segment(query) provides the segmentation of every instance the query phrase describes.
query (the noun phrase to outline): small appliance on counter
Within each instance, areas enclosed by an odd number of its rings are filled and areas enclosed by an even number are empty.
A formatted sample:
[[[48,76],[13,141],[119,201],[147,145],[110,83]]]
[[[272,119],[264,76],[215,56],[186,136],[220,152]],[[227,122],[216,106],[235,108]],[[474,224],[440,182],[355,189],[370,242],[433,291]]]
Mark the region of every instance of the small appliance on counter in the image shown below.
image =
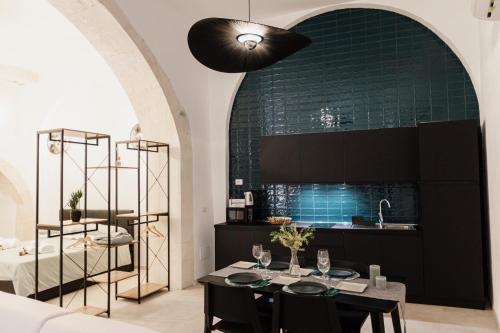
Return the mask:
[[[229,204],[226,210],[226,219],[227,223],[254,223],[253,214],[253,197],[252,192],[244,192],[245,198],[243,199],[229,199]]]
[[[244,192],[245,202],[245,206],[253,206],[254,202],[254,200],[252,192],[248,191],[250,192]]]

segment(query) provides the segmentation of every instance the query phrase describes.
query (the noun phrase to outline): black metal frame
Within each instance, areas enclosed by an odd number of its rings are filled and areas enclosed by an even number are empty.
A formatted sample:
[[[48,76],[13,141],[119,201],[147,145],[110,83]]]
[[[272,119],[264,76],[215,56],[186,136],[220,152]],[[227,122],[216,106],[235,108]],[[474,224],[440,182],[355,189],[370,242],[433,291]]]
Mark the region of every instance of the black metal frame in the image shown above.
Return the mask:
[[[50,141],[60,142],[61,146],[60,159],[60,176],[59,230],[58,235],[52,235],[48,229],[48,237],[59,237],[59,306],[63,307],[64,284],[63,277],[64,250],[63,245],[63,235],[82,234],[85,238],[88,232],[98,230],[97,222],[95,230],[88,230],[85,222],[83,231],[78,232],[64,233],[64,158],[65,152],[64,148],[65,144],[79,144],[84,145],[84,166],[83,170],[84,176],[84,217],[87,218],[87,184],[89,180],[88,173],[88,146],[100,146],[100,140],[107,140],[107,160],[108,172],[107,191],[108,189],[107,203],[108,219],[107,217],[108,235],[108,243],[106,248],[108,260],[107,278],[107,306],[106,311],[108,318],[110,315],[110,308],[111,280],[110,272],[111,264],[111,245],[110,241],[111,237],[110,232],[111,212],[111,139],[110,135],[61,128],[61,129],[42,130],[37,132],[36,173],[36,213],[35,219],[36,223],[35,246],[35,291],[34,298],[39,299],[39,256],[38,252],[39,240],[39,226],[40,170],[40,135],[47,135]],[[92,270],[89,275],[87,266],[88,262],[87,245],[84,244],[83,286],[84,298],[84,306],[87,306],[87,279],[92,277]],[[75,140],[78,136],[82,141]],[[68,136],[64,136],[67,132]]]
[[[141,304],[141,249],[141,233],[140,226],[144,224],[149,225],[149,223],[160,222],[160,216],[166,217],[167,229],[166,241],[167,243],[167,287],[170,291],[170,214],[170,151],[169,144],[147,140],[135,140],[119,141],[115,142],[115,164],[118,159],[118,150],[121,145],[125,145],[127,150],[137,151],[137,218],[128,219],[127,224],[130,226],[137,226],[137,265],[138,269],[137,280],[137,303]],[[154,215],[145,215],[146,220],[141,222],[141,204],[143,200],[141,197],[141,153],[145,151],[146,157],[145,161],[146,171],[145,183],[146,191],[145,196],[146,212],[148,212],[149,204],[149,174],[151,171],[149,167],[149,153],[160,153],[162,148],[166,148],[166,162],[161,168],[158,178],[166,167],[167,169],[167,214],[163,213]],[[145,237],[146,243],[146,283],[149,283],[149,253],[150,249],[149,242],[149,235],[147,232]],[[116,167],[115,180],[115,211],[119,212],[118,201],[118,190],[119,184],[118,173],[119,167]],[[115,286],[115,298],[121,297],[117,293],[118,287],[116,281]],[[156,257],[159,254],[152,251]],[[161,250],[161,245],[158,250]]]

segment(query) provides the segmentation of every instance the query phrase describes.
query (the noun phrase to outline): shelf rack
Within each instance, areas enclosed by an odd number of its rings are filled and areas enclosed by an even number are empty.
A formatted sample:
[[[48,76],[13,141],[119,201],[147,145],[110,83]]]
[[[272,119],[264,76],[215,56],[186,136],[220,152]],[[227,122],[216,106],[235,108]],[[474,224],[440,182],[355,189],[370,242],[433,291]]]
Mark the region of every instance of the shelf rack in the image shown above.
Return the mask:
[[[107,307],[103,308],[87,305],[87,279],[90,275],[87,266],[88,262],[87,245],[84,245],[83,284],[83,306],[78,311],[82,313],[93,315],[100,315],[105,313],[110,317],[111,272],[111,248],[116,246],[111,243],[110,229],[111,215],[111,179],[110,175],[111,165],[111,139],[109,135],[98,133],[63,128],[43,130],[37,132],[36,175],[36,208],[35,257],[35,299],[38,299],[39,287],[39,266],[40,266],[38,249],[39,245],[39,234],[40,230],[46,230],[49,237],[59,237],[59,306],[63,308],[63,288],[64,282],[63,278],[64,258],[64,251],[63,236],[71,234],[81,234],[86,238],[88,231],[87,226],[94,223],[97,231],[97,224],[105,223],[108,227],[108,243],[98,246],[107,250],[107,272],[98,275],[100,280],[107,283]],[[93,146],[99,146],[103,140],[107,146],[107,156],[103,162],[107,161],[105,167],[108,171],[107,178],[107,207],[108,217],[104,219],[82,218],[78,223],[70,220],[64,220],[64,183],[65,157],[66,153],[65,146],[71,144],[84,145],[84,167],[82,171],[84,176],[83,191],[83,203],[84,207],[83,216],[87,216],[87,186],[90,179],[88,175],[88,147]],[[60,180],[59,195],[59,224],[44,224],[40,223],[40,160],[40,136],[48,136],[48,141],[59,142],[60,148],[59,176]],[[84,230],[70,233],[64,233],[65,227],[81,225]],[[54,236],[51,232],[56,230],[58,234]]]
[[[119,141],[115,143],[115,165],[117,165],[116,161],[121,160],[118,153],[121,147],[125,147],[125,150],[132,151],[136,151],[137,163],[135,167],[129,167],[137,171],[137,209],[134,213],[122,214],[118,214],[115,218],[128,220],[127,224],[132,226],[137,227],[137,270],[135,274],[137,277],[137,286],[124,292],[118,292],[118,283],[124,275],[118,274],[115,279],[115,298],[121,298],[135,300],[140,304],[142,298],[148,296],[166,288],[170,289],[170,218],[169,214],[170,206],[170,175],[169,144],[142,139],[136,140]],[[144,225],[149,228],[150,223],[161,222],[160,218],[164,219],[166,223],[166,233],[165,238],[159,247],[156,253],[151,250],[149,240],[149,233],[145,233],[145,242],[146,248],[145,255],[146,259],[145,272],[145,277],[141,273],[141,244],[143,240],[141,237],[141,226]],[[166,201],[167,210],[163,211],[149,210],[150,206],[150,184],[149,175],[152,174],[155,179],[153,186],[157,183],[160,187],[159,179],[165,168],[167,175],[167,192],[163,191]],[[150,282],[149,273],[150,267],[158,257],[160,251],[166,241],[167,247],[167,266],[160,262],[167,273],[167,283],[162,283]],[[158,175],[154,174],[150,167],[150,154],[166,153],[166,160],[160,167],[160,171]],[[116,168],[115,173],[115,210],[119,212],[119,172],[120,168]],[[144,163],[146,170],[146,175],[145,180],[141,180],[141,169]],[[145,181],[145,194],[141,200],[141,187],[142,181]],[[149,257],[150,250],[154,255],[154,260],[150,262]],[[145,210],[141,209],[142,200],[145,200]]]

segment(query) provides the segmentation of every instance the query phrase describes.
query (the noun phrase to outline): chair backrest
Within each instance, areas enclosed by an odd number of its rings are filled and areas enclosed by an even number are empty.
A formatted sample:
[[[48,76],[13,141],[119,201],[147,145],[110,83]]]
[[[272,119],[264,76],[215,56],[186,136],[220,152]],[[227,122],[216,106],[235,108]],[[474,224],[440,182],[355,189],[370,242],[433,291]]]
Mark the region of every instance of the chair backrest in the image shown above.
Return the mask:
[[[254,294],[251,288],[247,287],[234,287],[225,285],[221,285],[209,282],[210,283],[205,284],[205,314],[210,317],[214,316],[222,320],[240,324],[247,324],[253,326],[254,332],[262,332],[262,330],[259,319]]]
[[[273,318],[273,333],[279,333],[281,329],[297,333],[342,333],[335,302],[333,297],[321,296],[309,296],[295,295],[280,291],[274,293]]]

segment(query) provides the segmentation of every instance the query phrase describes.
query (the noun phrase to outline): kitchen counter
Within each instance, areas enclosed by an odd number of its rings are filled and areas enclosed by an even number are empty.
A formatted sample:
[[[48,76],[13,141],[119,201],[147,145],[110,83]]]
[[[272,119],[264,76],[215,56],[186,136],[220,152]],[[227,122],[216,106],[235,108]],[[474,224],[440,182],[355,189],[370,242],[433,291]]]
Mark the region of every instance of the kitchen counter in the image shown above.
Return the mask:
[[[418,225],[412,225],[412,228],[407,229],[391,228],[380,229],[378,224],[366,225],[357,225],[347,222],[328,223],[306,222],[299,222],[293,222],[300,228],[304,228],[308,227],[327,231],[330,230],[361,232],[392,233],[395,232],[397,233],[406,232],[420,232],[422,226]],[[274,229],[279,227],[281,225],[275,225],[264,222],[256,223],[229,223],[225,222],[225,223],[216,224],[216,227],[220,227],[224,228],[225,226],[241,228],[247,228],[251,229],[256,228],[265,228]],[[394,226],[398,224],[392,224],[386,223],[385,226],[390,225]]]

